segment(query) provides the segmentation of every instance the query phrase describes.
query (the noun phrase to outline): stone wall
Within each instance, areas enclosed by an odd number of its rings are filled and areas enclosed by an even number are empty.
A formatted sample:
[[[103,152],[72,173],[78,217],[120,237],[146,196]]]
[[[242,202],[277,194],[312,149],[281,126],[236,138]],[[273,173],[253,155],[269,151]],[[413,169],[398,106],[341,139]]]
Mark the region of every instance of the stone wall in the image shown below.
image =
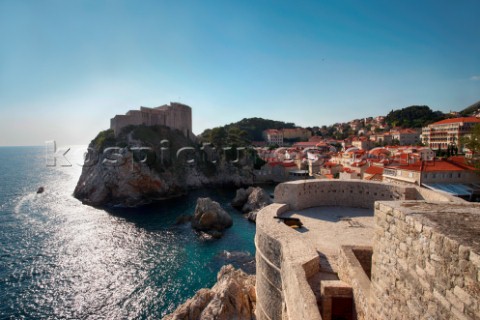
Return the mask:
[[[274,216],[279,216],[284,212],[289,210],[289,206],[285,204],[273,204],[262,209],[257,216],[257,229],[255,238],[257,271],[256,276],[256,292],[257,296],[256,315],[258,320],[302,319],[321,320],[315,296],[306,279],[319,271],[319,257],[317,252],[312,248],[299,240],[286,241],[282,234],[284,228],[288,228],[282,223],[271,225]]]
[[[114,130],[115,136],[120,133],[121,129],[129,125],[148,125],[146,126],[161,125],[166,126],[170,128],[180,130],[187,137],[193,140],[194,136],[192,132],[192,111],[190,107],[179,103],[173,103],[155,108],[151,108],[141,107],[140,110],[129,110],[126,115],[117,115],[111,119],[110,128]]]
[[[341,281],[350,285],[355,303],[355,311],[358,319],[390,319],[389,312],[394,304],[398,309],[396,315],[403,311],[405,319],[414,319],[408,315],[418,313],[407,311],[410,307],[415,308],[419,302],[410,302],[410,294],[405,288],[407,284],[395,291],[395,285],[401,285],[402,281],[410,283],[424,283],[413,277],[391,279],[393,274],[399,276],[399,271],[394,268],[401,267],[389,257],[397,254],[401,257],[413,242],[413,238],[400,236],[395,239],[392,234],[407,227],[406,219],[393,222],[393,218],[380,210],[388,204],[425,203],[417,200],[440,201],[445,206],[462,206],[463,200],[457,198],[412,186],[393,185],[375,182],[357,181],[302,180],[279,184],[275,190],[275,203],[263,209],[257,216],[257,229],[255,238],[257,270],[256,291],[258,297],[256,314],[258,319],[304,319],[321,320],[316,297],[306,280],[319,271],[319,254],[310,244],[286,237],[285,233],[291,229],[272,217],[279,216],[288,211],[320,206],[339,206],[365,208],[376,208],[375,214],[379,232],[388,223],[394,224],[376,238],[378,244],[372,249],[381,251],[372,257],[368,247],[342,247],[338,256],[338,275]],[[431,295],[442,293],[446,299],[452,294],[460,295],[467,293],[472,297],[471,292],[458,285],[451,293],[437,289]],[[322,290],[344,292],[347,296],[348,291],[341,282],[326,283]],[[470,312],[471,305],[464,304],[462,312]],[[392,299],[383,305],[383,296]],[[420,264],[426,274],[428,264]],[[438,313],[438,315],[452,315],[450,308],[447,313]],[[478,301],[471,298],[472,303],[475,307]],[[465,262],[459,262],[458,266],[464,266]],[[380,201],[381,205],[374,205],[376,201]],[[430,310],[428,302],[425,312]],[[478,256],[468,254],[478,260]],[[414,272],[423,272],[413,268]],[[411,255],[413,260],[417,253]],[[370,271],[372,280],[368,279]],[[463,279],[465,285],[469,280]],[[369,270],[370,258],[372,266]]]
[[[402,200],[422,200],[426,197],[431,201],[435,201],[458,202],[463,200],[445,194],[445,195],[414,186],[397,185],[384,183],[366,181],[324,180],[301,180],[278,185],[275,190],[275,202],[280,203],[288,203],[293,210],[298,210],[311,207],[322,206],[338,206],[368,208],[373,208],[375,201],[384,200],[389,200],[393,201]]]
[[[368,320],[369,310],[370,290],[371,284],[369,274],[371,271],[371,260],[372,248],[368,247],[350,246],[342,246],[339,254],[338,263],[338,275],[341,280],[347,283],[351,286],[353,291],[355,311],[358,320]]]
[[[416,202],[377,202],[375,213],[376,231],[372,264],[372,271],[369,319],[480,319],[480,243],[478,237],[480,230],[480,204],[466,203],[455,204]]]

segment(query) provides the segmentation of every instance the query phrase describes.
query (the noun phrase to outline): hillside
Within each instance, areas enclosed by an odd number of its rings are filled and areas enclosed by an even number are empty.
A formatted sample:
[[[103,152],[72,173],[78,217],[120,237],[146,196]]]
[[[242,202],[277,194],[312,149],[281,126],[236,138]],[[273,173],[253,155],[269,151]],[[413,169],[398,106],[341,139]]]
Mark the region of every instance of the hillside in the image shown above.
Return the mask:
[[[480,109],[480,101],[479,101],[475,103],[466,108],[461,111],[460,112],[461,115],[465,117],[468,116],[470,116],[479,109]]]
[[[243,145],[252,141],[258,141],[263,140],[262,133],[264,130],[269,129],[296,128],[294,123],[290,123],[254,117],[255,118],[245,118],[237,122],[228,124],[224,126],[211,129],[206,129],[200,136],[205,140],[219,145],[226,144]]]
[[[414,128],[420,128],[434,122],[442,120],[446,117],[441,111],[433,111],[427,106],[410,106],[405,108],[397,110],[393,110],[387,114],[385,120],[389,126],[393,127]]]

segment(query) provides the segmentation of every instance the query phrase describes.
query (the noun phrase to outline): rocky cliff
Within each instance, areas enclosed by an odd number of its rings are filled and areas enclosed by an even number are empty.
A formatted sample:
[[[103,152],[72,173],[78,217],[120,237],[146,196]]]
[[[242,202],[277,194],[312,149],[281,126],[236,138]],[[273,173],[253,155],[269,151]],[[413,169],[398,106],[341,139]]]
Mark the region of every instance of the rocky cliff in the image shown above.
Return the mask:
[[[205,320],[209,319],[224,320],[236,319],[241,320],[248,320],[255,319],[256,294],[255,291],[255,276],[245,274],[242,270],[237,270],[231,265],[223,266],[217,276],[217,283],[210,289],[202,289],[197,292],[194,297],[188,300],[171,314],[164,317],[163,320]]]
[[[246,150],[238,153],[234,150],[218,150],[198,145],[188,139],[179,131],[160,126],[130,126],[123,129],[119,135],[115,137],[112,130],[102,131],[90,144],[80,178],[74,191],[74,196],[86,204],[97,206],[106,205],[114,205],[135,206],[184,194],[190,189],[206,186],[239,186],[251,183],[253,161]]]

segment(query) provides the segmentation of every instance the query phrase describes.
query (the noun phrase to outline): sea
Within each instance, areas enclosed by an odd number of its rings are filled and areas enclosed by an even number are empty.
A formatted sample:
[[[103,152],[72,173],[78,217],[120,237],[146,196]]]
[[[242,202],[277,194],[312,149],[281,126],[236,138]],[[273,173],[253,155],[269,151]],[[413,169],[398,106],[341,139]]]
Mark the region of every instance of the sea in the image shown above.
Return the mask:
[[[197,290],[214,285],[217,273],[224,264],[229,263],[229,254],[237,254],[243,258],[254,257],[255,251],[254,240],[255,226],[229,205],[235,194],[234,189],[203,189],[190,192],[185,196],[138,208],[95,208],[84,205],[71,195],[81,172],[81,153],[70,151],[66,158],[77,155],[77,159],[68,159],[70,164],[59,161],[54,165],[46,160],[46,148],[41,147],[0,147],[0,319],[159,319],[193,296]],[[221,204],[233,217],[233,225],[219,240],[209,240],[193,231],[189,224],[176,224],[177,218],[187,214],[193,214],[197,197],[210,197]],[[44,193],[37,193],[38,187],[44,187]]]

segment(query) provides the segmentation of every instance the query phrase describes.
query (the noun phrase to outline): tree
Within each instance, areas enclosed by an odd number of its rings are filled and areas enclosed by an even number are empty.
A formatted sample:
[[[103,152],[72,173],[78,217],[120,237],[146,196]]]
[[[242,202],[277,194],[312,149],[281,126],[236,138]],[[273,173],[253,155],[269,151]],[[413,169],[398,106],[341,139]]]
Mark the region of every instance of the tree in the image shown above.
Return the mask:
[[[227,134],[226,130],[222,127],[218,127],[211,129],[211,130],[208,138],[206,139],[214,145],[220,147],[225,145],[226,143]]]
[[[473,165],[478,169],[480,169],[480,156],[479,158],[480,152],[480,124],[476,124],[473,128],[471,132],[468,136],[462,137],[461,142],[465,148],[468,148],[472,153],[472,157],[470,161],[472,165]]]
[[[398,110],[393,110],[387,114],[385,120],[389,125],[393,127],[400,126],[406,128],[420,128],[428,124],[444,119],[445,115],[439,111],[433,111],[427,106],[411,106]]]

